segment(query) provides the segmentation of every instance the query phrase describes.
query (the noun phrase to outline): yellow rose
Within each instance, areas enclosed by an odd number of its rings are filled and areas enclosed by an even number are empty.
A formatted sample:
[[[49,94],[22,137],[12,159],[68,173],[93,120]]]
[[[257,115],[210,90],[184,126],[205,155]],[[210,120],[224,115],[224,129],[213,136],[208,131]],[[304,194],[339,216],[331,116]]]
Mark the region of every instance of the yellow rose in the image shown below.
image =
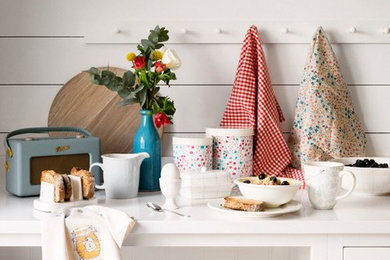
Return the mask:
[[[136,56],[135,53],[131,52],[129,53],[128,53],[126,57],[128,61],[133,61]]]
[[[163,55],[162,52],[158,51],[153,51],[151,55],[153,56],[151,57],[155,60],[158,60],[162,59]]]

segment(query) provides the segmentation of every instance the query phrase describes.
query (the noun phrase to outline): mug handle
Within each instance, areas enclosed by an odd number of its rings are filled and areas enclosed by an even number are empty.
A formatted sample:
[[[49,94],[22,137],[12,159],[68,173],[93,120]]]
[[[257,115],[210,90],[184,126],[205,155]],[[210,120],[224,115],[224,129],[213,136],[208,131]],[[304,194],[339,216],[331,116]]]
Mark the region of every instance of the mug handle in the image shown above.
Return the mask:
[[[343,199],[347,197],[351,194],[354,189],[356,185],[356,178],[354,174],[350,171],[346,170],[344,170],[339,173],[341,173],[340,176],[341,182],[342,180],[342,178],[347,174],[348,174],[353,178],[353,182],[349,190],[344,194],[340,196],[336,197],[336,201],[339,200]]]
[[[95,166],[100,167],[103,171],[104,173],[104,167],[102,163],[100,163],[96,162],[96,163],[91,164],[89,168],[89,171],[91,171],[91,169]],[[98,189],[103,190],[105,189],[104,184],[104,183],[101,185],[99,185],[95,184],[95,188]]]

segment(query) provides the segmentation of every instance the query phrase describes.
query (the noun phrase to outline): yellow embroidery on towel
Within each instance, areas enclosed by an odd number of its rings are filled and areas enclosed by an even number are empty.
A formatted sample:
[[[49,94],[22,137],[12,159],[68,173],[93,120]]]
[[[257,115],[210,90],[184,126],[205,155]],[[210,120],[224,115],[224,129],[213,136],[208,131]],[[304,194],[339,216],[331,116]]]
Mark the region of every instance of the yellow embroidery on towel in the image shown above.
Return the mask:
[[[81,258],[82,259],[91,259],[96,257],[100,255],[100,243],[94,227],[90,225],[86,226],[85,226],[77,228],[72,232],[72,238],[75,249],[75,250]]]

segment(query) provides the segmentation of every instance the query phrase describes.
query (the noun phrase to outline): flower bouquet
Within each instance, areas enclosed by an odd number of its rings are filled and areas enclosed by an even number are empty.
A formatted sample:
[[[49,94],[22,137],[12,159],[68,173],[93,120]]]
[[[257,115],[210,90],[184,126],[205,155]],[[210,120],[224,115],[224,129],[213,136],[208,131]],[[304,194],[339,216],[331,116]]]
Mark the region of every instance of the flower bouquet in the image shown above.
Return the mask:
[[[156,26],[150,33],[147,39],[142,39],[141,44],[136,47],[140,53],[137,55],[133,52],[127,53],[127,59],[132,65],[132,70],[125,72],[121,78],[114,73],[108,70],[102,70],[92,67],[87,71],[90,74],[92,83],[99,85],[103,85],[112,91],[116,91],[122,100],[117,104],[123,106],[139,103],[142,109],[150,111],[155,115],[155,124],[158,128],[166,124],[172,124],[172,119],[176,110],[173,102],[169,97],[157,95],[160,89],[158,85],[162,80],[168,87],[171,80],[176,80],[176,75],[171,71],[180,67],[181,62],[175,51],[171,49],[165,48],[163,43],[169,40],[168,31],[163,27]]]

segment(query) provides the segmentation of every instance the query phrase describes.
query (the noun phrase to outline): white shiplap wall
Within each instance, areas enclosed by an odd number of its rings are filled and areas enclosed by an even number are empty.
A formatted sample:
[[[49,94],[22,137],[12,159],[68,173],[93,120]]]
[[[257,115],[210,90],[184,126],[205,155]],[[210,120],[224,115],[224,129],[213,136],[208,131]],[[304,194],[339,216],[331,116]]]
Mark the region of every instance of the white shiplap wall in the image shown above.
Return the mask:
[[[210,33],[217,27],[227,32],[235,23],[239,27],[254,20],[266,42],[264,48],[275,92],[287,118],[282,130],[287,134],[291,127],[297,91],[310,42],[310,37],[303,36],[297,40],[290,40],[303,28],[313,28],[303,34],[311,36],[316,25],[322,24],[329,33],[345,79],[349,86],[357,109],[363,120],[368,136],[368,154],[373,155],[390,155],[390,118],[386,116],[390,109],[388,100],[390,96],[390,36],[381,33],[384,27],[390,26],[388,15],[390,4],[387,0],[326,0],[282,0],[278,1],[264,0],[217,0],[213,1],[199,0],[170,0],[162,1],[150,0],[146,2],[122,0],[113,1],[93,0],[78,1],[74,0],[0,0],[0,141],[11,130],[24,127],[45,125],[51,103],[60,87],[74,75],[89,67],[111,65],[125,68],[129,66],[124,58],[126,53],[136,48],[131,36],[118,42],[128,41],[129,44],[115,42],[118,36],[108,35],[116,28],[147,34],[149,26],[142,26],[143,22],[150,24],[160,23],[173,24],[172,34],[178,35],[179,30],[202,23],[202,33],[209,33],[204,43],[180,43],[180,37],[171,45],[181,56],[184,65],[177,72],[178,79],[172,87],[161,89],[175,100],[177,107],[174,126],[166,128],[164,139],[164,155],[170,155],[170,138],[176,134],[198,134],[204,131],[204,127],[217,126],[230,93],[243,37],[245,30],[238,37],[224,41],[223,36]],[[162,248],[154,250],[140,249],[124,249],[124,259],[153,259],[161,255],[166,259],[192,258],[201,259],[308,259],[308,249],[248,249],[231,248],[227,249],[187,248],[182,249]],[[39,259],[39,249],[19,249],[0,249],[0,259]],[[278,25],[288,26],[291,34],[283,36]],[[351,34],[347,32],[351,26],[356,26],[357,34]],[[90,44],[93,38],[102,44]],[[218,36],[221,42],[211,44]],[[0,148],[0,156],[4,156],[4,150]]]

